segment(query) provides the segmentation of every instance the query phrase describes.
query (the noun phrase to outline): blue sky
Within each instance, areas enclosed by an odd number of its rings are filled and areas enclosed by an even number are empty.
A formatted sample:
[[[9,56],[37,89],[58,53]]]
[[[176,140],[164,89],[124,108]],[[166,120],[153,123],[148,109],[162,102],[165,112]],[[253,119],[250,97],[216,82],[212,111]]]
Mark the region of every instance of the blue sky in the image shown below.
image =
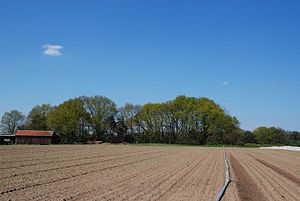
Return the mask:
[[[286,1],[266,0],[187,1],[168,0],[151,0],[67,1],[31,1],[0,0],[0,115],[9,110],[16,109],[26,114],[37,104],[48,103],[56,105],[70,98],[86,95],[104,95],[115,101],[119,107],[127,102],[142,104],[149,102],[162,102],[172,99],[179,95],[211,98],[240,120],[242,129],[253,129],[259,126],[276,126],[291,130],[300,130],[300,11],[300,2],[295,0]]]

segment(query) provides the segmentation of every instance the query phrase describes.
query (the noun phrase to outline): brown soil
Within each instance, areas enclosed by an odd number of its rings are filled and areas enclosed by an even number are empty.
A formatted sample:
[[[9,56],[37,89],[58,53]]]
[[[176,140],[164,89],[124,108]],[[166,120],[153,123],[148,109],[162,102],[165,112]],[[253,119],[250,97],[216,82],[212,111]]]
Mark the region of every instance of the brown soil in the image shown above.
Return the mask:
[[[260,190],[252,179],[251,177],[244,168],[232,154],[230,154],[230,159],[231,165],[236,177],[236,181],[235,182],[237,187],[238,193],[239,196],[241,200],[265,200],[264,196],[261,192]]]
[[[0,146],[0,200],[138,200],[214,200],[225,182],[225,165],[222,148],[182,147],[136,146],[101,144],[103,145],[81,145],[31,146],[27,145],[5,146]],[[296,180],[300,178],[300,159],[299,154],[293,152],[251,149],[226,148],[232,167],[231,172],[233,180],[229,185],[222,200],[241,200],[240,191],[244,193],[244,197],[251,195],[250,199],[254,199],[253,191],[262,193],[254,195],[267,200],[300,200],[300,187]],[[248,185],[246,181],[252,181]],[[257,186],[249,188],[249,186]]]
[[[265,200],[300,200],[300,186],[292,180],[283,175],[277,171],[262,163],[255,159],[255,158],[266,161],[273,166],[275,166],[291,174],[290,177],[297,178],[297,174],[299,170],[300,162],[297,155],[289,152],[267,151],[256,149],[247,149],[231,148],[229,151],[230,153],[238,162],[245,170],[257,187],[263,195]],[[232,165],[233,168],[234,180],[238,180],[238,172],[234,170],[234,165]],[[256,156],[254,158],[250,156]],[[231,183],[235,183],[234,181]]]
[[[280,174],[294,182],[298,184],[299,186],[300,184],[300,178],[298,178],[294,175],[288,172],[286,172],[286,171],[271,164],[263,160],[256,158],[252,156],[250,157],[252,157],[259,162],[264,165],[270,168]]]
[[[0,161],[1,179],[0,188],[0,200],[95,200],[213,200],[221,189],[225,179],[225,166],[222,149],[218,148],[180,147],[163,147],[100,145],[60,145],[56,146],[6,146],[0,147],[1,156]],[[228,193],[227,197],[231,199],[231,193]]]

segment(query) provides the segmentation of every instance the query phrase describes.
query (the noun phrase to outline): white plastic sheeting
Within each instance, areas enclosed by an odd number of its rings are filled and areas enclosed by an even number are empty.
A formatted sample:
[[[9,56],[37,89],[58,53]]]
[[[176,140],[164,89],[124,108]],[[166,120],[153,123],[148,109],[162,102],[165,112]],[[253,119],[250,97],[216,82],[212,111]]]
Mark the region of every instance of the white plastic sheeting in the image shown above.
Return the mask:
[[[268,149],[283,150],[298,151],[300,151],[300,147],[286,146],[273,146],[271,147],[260,147],[260,149]]]

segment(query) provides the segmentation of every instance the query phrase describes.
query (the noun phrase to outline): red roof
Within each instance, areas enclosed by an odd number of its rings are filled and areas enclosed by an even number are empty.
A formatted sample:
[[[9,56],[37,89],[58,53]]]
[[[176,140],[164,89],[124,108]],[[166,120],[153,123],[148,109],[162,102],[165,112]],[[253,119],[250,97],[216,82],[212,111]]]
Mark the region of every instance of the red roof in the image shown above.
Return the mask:
[[[16,132],[16,136],[29,136],[44,137],[52,137],[54,133],[53,131],[49,131],[33,130],[19,130]]]

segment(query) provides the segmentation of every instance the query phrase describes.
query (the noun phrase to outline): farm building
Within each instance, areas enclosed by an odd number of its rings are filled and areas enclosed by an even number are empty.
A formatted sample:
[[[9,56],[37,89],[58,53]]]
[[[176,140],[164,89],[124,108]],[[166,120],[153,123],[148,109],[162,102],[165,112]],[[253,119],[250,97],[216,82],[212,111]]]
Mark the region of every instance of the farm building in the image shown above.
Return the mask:
[[[54,133],[56,132],[50,131],[32,130],[18,130],[15,136],[16,136],[15,140],[16,144],[55,144],[59,142],[59,137]]]
[[[14,144],[15,142],[15,135],[13,134],[0,134],[0,144]]]

